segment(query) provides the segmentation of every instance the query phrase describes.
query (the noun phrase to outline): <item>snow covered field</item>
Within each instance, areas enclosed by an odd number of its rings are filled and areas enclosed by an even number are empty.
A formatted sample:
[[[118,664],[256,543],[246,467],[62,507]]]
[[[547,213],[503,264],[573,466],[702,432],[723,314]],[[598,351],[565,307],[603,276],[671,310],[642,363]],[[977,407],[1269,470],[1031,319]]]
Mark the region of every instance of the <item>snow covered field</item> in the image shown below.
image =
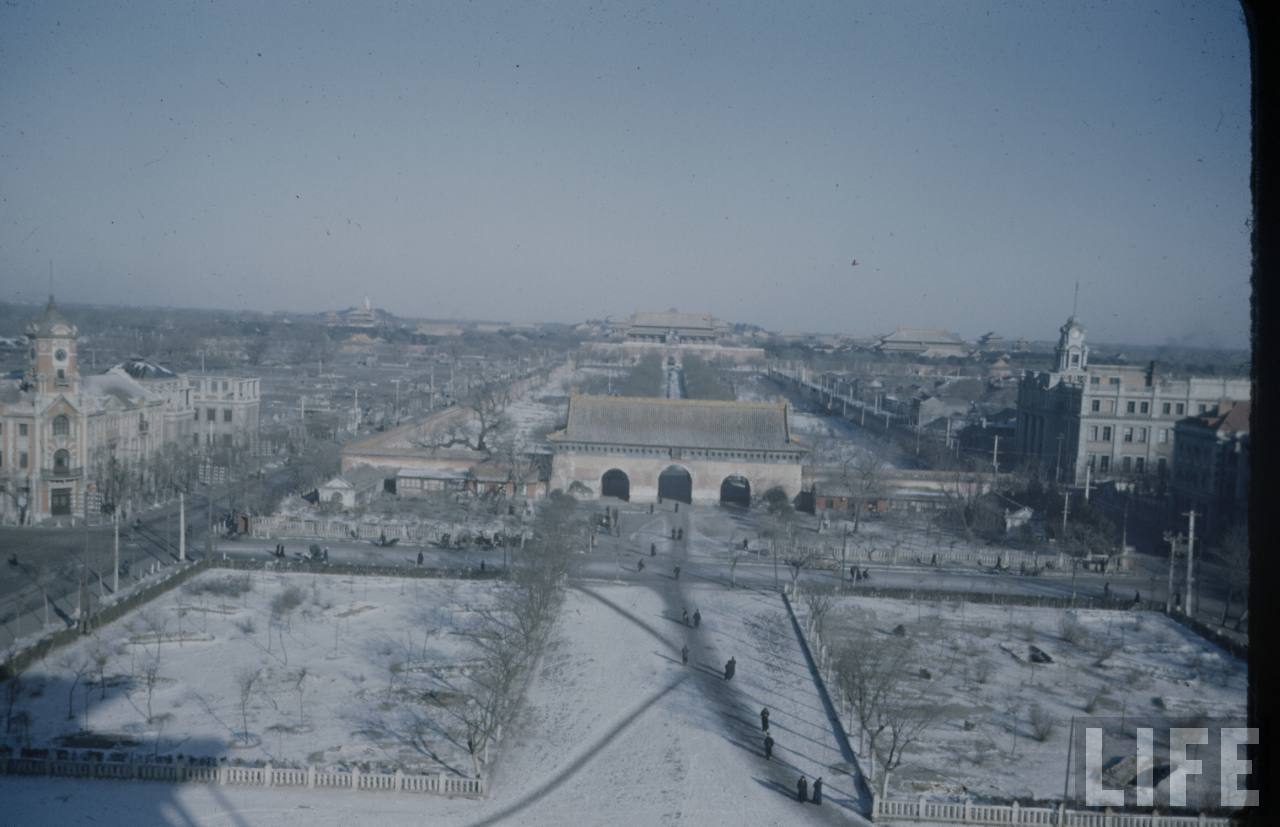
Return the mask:
[[[473,773],[457,711],[467,694],[458,673],[475,651],[465,632],[476,625],[478,611],[494,605],[493,584],[476,582],[211,571],[31,667],[24,678],[26,693],[17,706],[30,716],[29,734],[32,745],[90,744],[131,743],[134,753],[178,754],[291,764],[331,765],[354,762],[398,766],[408,771]],[[242,696],[242,678],[256,671],[258,677]]]
[[[651,586],[585,585],[569,589],[551,650],[543,659],[528,690],[524,708],[494,765],[489,798],[483,801],[388,794],[26,779],[0,779],[0,793],[14,822],[169,824],[306,825],[526,824],[530,825],[679,824],[695,825],[864,823],[855,811],[867,803],[860,798],[783,607],[777,595],[694,585],[657,576]],[[824,778],[826,796],[821,807],[795,802],[794,787],[799,774]],[[776,745],[772,762],[764,760],[758,711],[767,704]],[[700,629],[685,627],[679,615],[684,607],[701,609],[704,619]],[[721,668],[730,655],[738,660],[737,677],[726,683]],[[689,666],[680,665],[680,647],[689,644]],[[358,583],[354,600],[365,602]]]
[[[1215,716],[1245,715],[1247,664],[1160,615],[1146,612],[1072,610],[848,597],[836,599],[827,621],[826,639],[837,649],[841,640],[868,636],[896,647],[909,647],[913,654],[898,691],[944,707],[943,716],[907,754],[903,766],[892,775],[890,794],[900,796],[1061,799],[1071,717],[1128,715]],[[1030,657],[1032,645],[1050,656],[1052,663],[1034,663]],[[857,749],[856,722],[847,722]]]

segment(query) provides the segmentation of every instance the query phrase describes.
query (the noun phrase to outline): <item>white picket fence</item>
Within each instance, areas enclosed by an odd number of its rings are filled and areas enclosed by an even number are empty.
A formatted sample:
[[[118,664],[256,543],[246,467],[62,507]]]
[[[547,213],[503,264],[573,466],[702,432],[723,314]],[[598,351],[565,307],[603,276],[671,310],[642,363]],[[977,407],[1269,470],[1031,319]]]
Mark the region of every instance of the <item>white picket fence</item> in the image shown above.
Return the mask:
[[[41,775],[54,777],[157,781],[175,783],[197,783],[267,787],[313,788],[417,793],[448,796],[479,797],[485,795],[485,779],[457,777],[445,774],[406,774],[399,770],[392,773],[363,772],[356,768],[348,770],[323,769],[310,765],[304,768],[263,766],[255,767],[222,765],[214,767],[138,762],[109,762],[8,757],[0,760],[0,775]]]
[[[1233,823],[1229,817],[1124,813],[1117,812],[1068,810],[1061,804],[1056,807],[1027,807],[1014,803],[1009,805],[932,801],[922,798],[912,800],[875,797],[872,820],[914,824],[946,824],[1063,827],[1230,827]]]

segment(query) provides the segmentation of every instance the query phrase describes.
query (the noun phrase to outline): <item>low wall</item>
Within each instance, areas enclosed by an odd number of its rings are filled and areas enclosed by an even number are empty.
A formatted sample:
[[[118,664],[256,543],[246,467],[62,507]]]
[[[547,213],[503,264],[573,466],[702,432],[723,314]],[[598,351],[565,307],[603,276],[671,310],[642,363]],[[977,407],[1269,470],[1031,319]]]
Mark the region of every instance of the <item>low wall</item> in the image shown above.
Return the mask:
[[[1237,822],[1228,817],[1196,815],[1171,815],[1090,810],[1067,810],[1063,804],[1052,807],[1022,806],[1016,802],[1008,805],[934,801],[921,798],[914,799],[875,798],[872,820],[901,824],[927,824],[999,825],[1006,827],[1029,825],[1048,827],[1230,827]]]

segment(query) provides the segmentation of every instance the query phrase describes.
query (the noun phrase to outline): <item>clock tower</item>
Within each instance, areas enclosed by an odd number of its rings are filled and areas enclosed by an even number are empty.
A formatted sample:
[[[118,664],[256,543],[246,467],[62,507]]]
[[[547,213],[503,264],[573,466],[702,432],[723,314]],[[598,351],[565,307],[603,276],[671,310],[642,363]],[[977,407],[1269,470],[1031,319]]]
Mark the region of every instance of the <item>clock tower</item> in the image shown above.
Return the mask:
[[[1083,374],[1087,368],[1088,347],[1085,343],[1085,328],[1072,315],[1060,329],[1060,336],[1055,353],[1055,365],[1058,373]]]
[[[42,317],[28,324],[25,332],[28,340],[28,365],[26,373],[27,383],[40,394],[75,396],[78,391],[78,368],[76,350],[77,328],[60,313],[51,294]]]

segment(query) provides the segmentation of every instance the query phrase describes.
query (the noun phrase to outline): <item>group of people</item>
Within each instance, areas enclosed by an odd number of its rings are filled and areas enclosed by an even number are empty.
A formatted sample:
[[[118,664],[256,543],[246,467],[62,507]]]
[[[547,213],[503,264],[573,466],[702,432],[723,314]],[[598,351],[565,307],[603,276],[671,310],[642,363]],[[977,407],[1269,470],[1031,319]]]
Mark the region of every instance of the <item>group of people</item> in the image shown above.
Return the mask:
[[[869,579],[870,573],[868,569],[854,565],[850,567],[851,580],[852,579],[856,582]]]
[[[812,794],[810,799],[809,785],[805,776],[801,775],[797,782],[797,800],[802,803],[812,800],[813,803],[820,805],[822,801],[822,790],[823,782],[821,777],[816,778],[812,786]],[[770,710],[765,706],[760,713],[761,728],[764,733],[764,757],[768,760],[772,759],[774,741],[769,730]]]
[[[700,626],[702,616],[699,609],[695,609],[692,618],[693,626],[696,628]],[[682,621],[686,626],[690,626],[690,615],[686,607],[683,611]]]

